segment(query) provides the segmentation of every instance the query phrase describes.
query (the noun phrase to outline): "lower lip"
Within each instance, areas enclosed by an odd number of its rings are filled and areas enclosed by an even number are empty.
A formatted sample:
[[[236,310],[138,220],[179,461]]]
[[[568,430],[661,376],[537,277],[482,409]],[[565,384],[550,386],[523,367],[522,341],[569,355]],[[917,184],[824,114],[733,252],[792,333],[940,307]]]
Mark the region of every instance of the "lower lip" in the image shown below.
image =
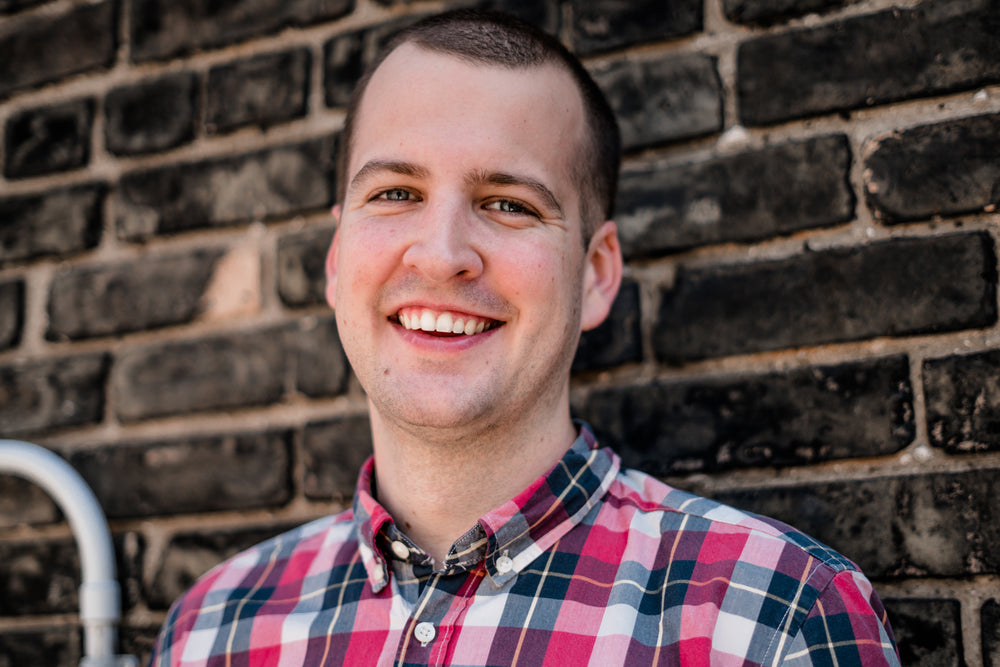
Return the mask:
[[[479,334],[451,336],[449,337],[432,335],[426,332],[407,329],[395,323],[394,328],[406,342],[428,352],[441,352],[450,353],[459,352],[469,349],[489,340],[503,325],[498,326]]]

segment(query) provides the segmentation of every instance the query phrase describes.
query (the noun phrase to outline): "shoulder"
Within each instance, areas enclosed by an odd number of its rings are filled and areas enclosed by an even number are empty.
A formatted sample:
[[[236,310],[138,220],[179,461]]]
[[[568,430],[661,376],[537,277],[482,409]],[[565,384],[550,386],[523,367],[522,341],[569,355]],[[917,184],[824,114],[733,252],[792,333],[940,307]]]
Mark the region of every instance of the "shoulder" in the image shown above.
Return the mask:
[[[836,572],[857,570],[856,565],[833,549],[804,533],[780,521],[737,509],[714,500],[696,495],[670,486],[645,473],[629,469],[621,469],[609,490],[607,500],[637,520],[648,522],[652,519],[657,519],[663,535],[689,534],[703,540],[714,538],[712,545],[716,550],[724,544],[741,551],[729,553],[734,558],[764,558],[764,552],[779,552],[789,557],[798,555],[831,570],[831,576]]]
[[[156,653],[159,658],[182,650],[192,631],[203,637],[210,635],[228,622],[234,610],[250,599],[259,604],[274,599],[287,599],[299,596],[309,585],[310,578],[321,577],[338,563],[353,560],[357,552],[353,515],[350,510],[338,514],[320,518],[273,537],[227,559],[204,574],[180,597],[173,603],[157,640]]]

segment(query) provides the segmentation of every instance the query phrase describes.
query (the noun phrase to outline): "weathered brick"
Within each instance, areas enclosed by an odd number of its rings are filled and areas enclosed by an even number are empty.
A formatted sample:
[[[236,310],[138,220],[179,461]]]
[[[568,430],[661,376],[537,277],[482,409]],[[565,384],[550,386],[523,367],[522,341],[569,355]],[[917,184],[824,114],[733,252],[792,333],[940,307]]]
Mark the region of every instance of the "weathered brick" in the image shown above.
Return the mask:
[[[996,500],[1000,484],[1000,469],[985,466],[965,472],[941,473],[807,484],[783,487],[722,491],[713,495],[723,502],[782,520],[808,533],[857,562],[869,577],[949,577],[1000,573],[1000,521]]]
[[[310,423],[305,427],[303,439],[304,478],[303,489],[306,496],[313,499],[337,499],[347,502],[353,494],[360,468],[372,451],[371,431],[367,415],[351,415],[322,422]]]
[[[929,0],[912,9],[894,9],[807,29],[768,35],[742,43],[738,49],[737,80],[740,117],[745,125],[760,125],[817,114],[844,110],[980,86],[1000,80],[1000,5],[988,0]]]
[[[123,654],[137,657],[139,665],[150,665],[154,646],[160,627],[156,625],[136,626],[131,625],[127,622],[119,627],[119,651]],[[75,667],[75,665],[66,665],[66,667]]]
[[[20,178],[74,169],[86,165],[90,158],[90,137],[94,113],[94,102],[90,99],[82,99],[56,105],[30,109],[13,115],[6,124],[4,143],[5,150],[4,175],[10,178]]]
[[[55,502],[40,487],[21,478],[12,476],[5,471],[0,473],[0,530],[22,525],[33,525],[53,523],[59,520],[60,514]]]
[[[325,259],[333,237],[334,228],[311,228],[300,232],[287,235],[279,240],[277,252],[277,272],[278,292],[284,304],[294,307],[312,305],[324,303],[326,282]]]
[[[69,267],[54,276],[50,289],[48,305],[49,324],[46,336],[49,340],[75,339],[132,332],[188,322],[200,314],[206,289],[222,254],[221,250],[197,249],[181,255],[142,258],[137,261],[110,265]]]
[[[1000,351],[994,350],[976,354],[960,355],[925,360],[922,368],[929,438],[934,446],[941,447],[950,453],[963,453],[1000,450]]]
[[[280,53],[263,55],[211,69],[208,74],[206,109],[207,127],[210,132],[226,132],[251,124],[266,126],[300,117],[305,114],[308,94],[311,57],[307,50],[299,49]]]
[[[339,35],[324,44],[324,98],[327,107],[340,107],[348,104],[353,90],[364,69],[394,34],[425,16],[420,14],[406,16],[361,30]]]
[[[901,664],[940,667],[964,667],[961,625],[961,606],[958,600],[948,599],[912,599],[887,599],[883,600],[898,646]]]
[[[20,616],[32,614],[75,613],[79,610],[78,590],[81,582],[79,550],[74,538],[0,542],[0,616]],[[136,587],[139,581],[132,579],[140,572],[141,548],[125,549],[126,541],[136,542],[136,534],[113,535],[118,581],[123,593]],[[122,609],[129,609],[135,602],[126,595],[122,597]]]
[[[990,599],[984,603],[980,611],[981,621],[982,653],[984,667],[1000,667],[1000,603],[995,599]]]
[[[0,0],[0,13],[13,13],[29,7],[47,2],[51,2],[54,0]]]
[[[145,345],[125,350],[117,359],[111,374],[113,408],[120,419],[127,421],[207,410],[222,410],[266,404],[278,401],[285,393],[287,358],[285,329],[268,329],[249,332],[235,332],[228,335]]]
[[[890,223],[993,209],[1000,205],[1000,115],[985,115],[903,130],[872,140],[866,148],[865,169],[865,185],[868,203],[877,218]]]
[[[130,155],[159,151],[179,146],[194,139],[197,108],[197,78],[191,73],[181,72],[138,83],[116,88],[110,91],[105,98],[105,142],[109,151],[119,155]]]
[[[116,40],[117,35],[115,1],[109,0],[103,2],[76,4],[66,11],[55,15],[34,15],[12,20],[0,36],[0,98],[16,90],[33,87],[79,73],[110,66],[114,61],[117,47]]]
[[[349,366],[339,339],[335,318],[331,315],[323,318],[306,317],[289,330],[286,346],[295,356],[295,389],[310,397],[318,397],[338,395],[345,391],[349,372]]]
[[[593,67],[590,71],[607,96],[615,112],[621,130],[623,147],[627,150],[715,133],[722,129],[722,92],[714,58],[699,54],[663,56],[653,59],[624,59]]]
[[[99,422],[103,418],[104,402],[104,387],[108,364],[107,356],[99,353],[15,363],[0,366],[0,432],[7,436],[21,435]]]
[[[658,476],[694,470],[712,470],[765,465],[799,465],[844,458],[887,455],[900,450],[913,440],[915,428],[907,357],[897,356],[877,360],[803,369],[787,373],[712,380],[655,382],[593,390],[579,412],[592,423],[601,441],[616,448],[626,464]]]
[[[115,215],[118,233],[121,238],[135,240],[198,228],[224,226],[324,209],[333,204],[335,188],[334,136],[299,144],[271,149],[245,155],[190,164],[177,164],[129,173],[122,177]]]
[[[607,318],[598,328],[582,333],[572,368],[573,372],[592,370],[611,367],[627,363],[641,361],[642,357],[641,320],[639,285],[633,281],[624,281]]]
[[[0,263],[33,258],[42,255],[59,255],[82,251],[96,246],[99,241],[105,186],[98,184],[52,189],[41,194],[0,199],[0,219],[3,223],[0,227]]]
[[[855,0],[723,0],[723,9],[727,19],[736,23],[770,25],[786,19],[804,16],[810,13],[833,9],[849,4]]]
[[[161,59],[197,50],[213,48],[276,32],[289,26],[304,26],[341,17],[353,10],[355,0],[235,0],[221,4],[210,0],[192,0],[180,3],[169,0],[147,0],[132,3],[129,22],[132,48],[131,58],[137,62]]]
[[[197,578],[219,563],[261,542],[293,528],[293,524],[282,523],[263,527],[232,529],[220,529],[207,532],[180,533],[171,538],[164,550],[162,558],[158,564],[152,585],[146,589],[145,596],[152,609],[165,609],[194,583]]]
[[[747,265],[679,270],[674,286],[663,293],[653,337],[657,357],[669,363],[712,357],[871,338],[943,332],[982,327],[996,323],[996,259],[991,238],[982,232],[918,239],[900,239],[862,247],[810,253],[788,259]]]
[[[571,25],[572,45],[576,53],[587,54],[692,34],[702,29],[703,0],[677,0],[669,3],[658,0],[641,0],[624,3],[619,0],[570,0],[574,20]]]
[[[23,630],[0,632],[0,667],[38,666],[55,667],[73,667],[79,664],[83,651],[80,628],[77,624],[71,626],[51,627],[35,630]]]
[[[15,280],[7,282],[0,283],[0,313],[4,313],[0,320],[0,350],[14,347],[20,342],[24,318],[24,280]]]
[[[802,230],[840,224],[853,218],[855,200],[848,181],[851,156],[846,138],[841,134],[785,143],[752,152],[715,158],[700,163],[660,168],[651,167],[626,169],[622,174],[617,216],[623,251],[628,258],[652,256],[706,244],[753,241]]]
[[[142,517],[171,514],[233,510],[282,506],[290,497],[290,454],[291,432],[274,430],[269,432],[197,437],[165,441],[122,444],[72,452],[68,458],[91,487],[109,518]]]

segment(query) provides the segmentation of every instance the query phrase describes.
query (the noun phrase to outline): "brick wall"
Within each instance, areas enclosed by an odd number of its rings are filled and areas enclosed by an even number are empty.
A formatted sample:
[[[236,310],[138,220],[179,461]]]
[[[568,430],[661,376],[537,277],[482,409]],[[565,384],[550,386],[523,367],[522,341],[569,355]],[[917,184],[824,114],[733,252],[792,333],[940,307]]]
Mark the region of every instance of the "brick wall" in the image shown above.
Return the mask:
[[[785,519],[855,558],[876,582],[895,624],[905,665],[1000,665],[1000,329],[997,322],[997,244],[1000,228],[1000,6],[994,0],[482,0],[478,5],[509,9],[561,35],[590,67],[620,116],[627,151],[617,217],[629,267],[610,322],[585,337],[575,364],[574,406],[628,461],[683,487]],[[123,591],[123,649],[145,657],[168,605],[195,577],[226,555],[349,502],[356,470],[370,447],[363,396],[342,355],[333,318],[322,300],[322,267],[336,178],[333,154],[351,85],[377,46],[399,26],[450,3],[391,0],[242,0],[224,3],[153,0],[0,0],[0,435],[38,441],[65,456],[92,485],[112,523]],[[78,560],[68,529],[42,491],[5,475],[0,478],[0,665],[76,665],[82,646],[76,623]]]

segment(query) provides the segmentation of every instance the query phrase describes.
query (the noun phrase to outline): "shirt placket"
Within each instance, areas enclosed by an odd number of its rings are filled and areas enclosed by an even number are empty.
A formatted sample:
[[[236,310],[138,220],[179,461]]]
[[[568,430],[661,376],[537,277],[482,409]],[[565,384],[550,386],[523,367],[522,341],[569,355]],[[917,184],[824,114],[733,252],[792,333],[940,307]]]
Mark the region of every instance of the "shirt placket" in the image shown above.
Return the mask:
[[[401,637],[397,652],[396,665],[446,665],[450,648],[484,573],[481,567],[464,573],[455,575],[434,574],[417,601],[414,611]]]

